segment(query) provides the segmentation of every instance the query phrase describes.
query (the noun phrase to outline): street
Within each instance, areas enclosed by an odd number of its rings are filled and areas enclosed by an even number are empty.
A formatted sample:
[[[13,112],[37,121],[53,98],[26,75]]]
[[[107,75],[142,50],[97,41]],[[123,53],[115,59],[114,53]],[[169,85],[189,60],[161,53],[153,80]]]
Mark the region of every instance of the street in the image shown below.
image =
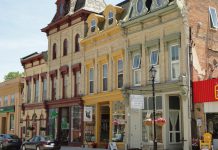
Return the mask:
[[[87,148],[75,147],[71,147],[63,146],[62,145],[61,150],[105,150],[107,149],[93,148]]]

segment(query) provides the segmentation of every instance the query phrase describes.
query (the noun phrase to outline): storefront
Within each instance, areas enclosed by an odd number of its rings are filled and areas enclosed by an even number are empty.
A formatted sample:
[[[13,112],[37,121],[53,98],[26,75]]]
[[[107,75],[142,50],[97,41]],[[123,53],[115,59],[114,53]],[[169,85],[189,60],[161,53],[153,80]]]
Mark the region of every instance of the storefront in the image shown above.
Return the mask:
[[[218,79],[211,79],[209,80],[193,82],[193,101],[195,105],[195,118],[198,123],[196,128],[199,129],[195,132],[199,132],[198,137],[200,138],[205,132],[209,132],[211,133],[213,138],[213,142],[214,148],[218,148],[218,101]]]
[[[13,133],[14,135],[15,121],[14,113],[15,111],[15,107],[13,106],[8,106],[4,107],[0,107],[0,126],[1,128],[0,133],[4,134],[9,133]]]
[[[120,91],[115,91],[113,92],[103,93],[95,95],[83,97],[84,101],[84,145],[88,146],[89,147],[96,147],[107,148],[108,143],[111,142],[116,142],[118,149],[123,150],[125,146],[124,147],[125,127],[125,106],[122,95]]]

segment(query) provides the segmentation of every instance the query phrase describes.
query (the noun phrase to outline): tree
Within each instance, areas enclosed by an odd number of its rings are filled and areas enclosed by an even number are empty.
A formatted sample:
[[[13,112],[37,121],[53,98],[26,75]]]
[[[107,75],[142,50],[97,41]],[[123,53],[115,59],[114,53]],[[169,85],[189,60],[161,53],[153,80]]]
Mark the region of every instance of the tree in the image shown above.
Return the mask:
[[[17,78],[18,77],[22,77],[23,75],[23,73],[21,73],[18,71],[16,72],[9,72],[6,76],[5,74],[4,79],[5,81]]]

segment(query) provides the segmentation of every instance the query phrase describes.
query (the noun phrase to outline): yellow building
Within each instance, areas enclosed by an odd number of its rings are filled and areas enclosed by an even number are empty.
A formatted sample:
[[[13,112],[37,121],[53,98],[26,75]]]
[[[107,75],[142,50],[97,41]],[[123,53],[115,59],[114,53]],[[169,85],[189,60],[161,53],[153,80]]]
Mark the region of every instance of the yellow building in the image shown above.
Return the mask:
[[[116,142],[119,150],[124,149],[125,125],[125,106],[122,94],[121,89],[125,80],[125,76],[126,70],[124,69],[124,65],[126,61],[124,56],[125,46],[126,48],[125,41],[122,31],[119,24],[125,15],[125,12],[122,6],[127,3],[123,3],[121,6],[117,6],[109,5],[104,9],[103,14],[90,14],[87,20],[88,28],[88,32],[86,37],[81,41],[81,45],[84,51],[84,59],[85,70],[84,74],[85,86],[85,96],[83,96],[84,104],[84,144],[89,145],[89,147],[91,143],[96,143],[98,147],[106,147],[109,142]]]
[[[22,131],[19,125],[21,120],[21,108],[22,100],[23,82],[23,78],[18,78],[10,80],[0,83],[0,133],[3,134],[14,134],[20,136],[21,136],[21,131]]]

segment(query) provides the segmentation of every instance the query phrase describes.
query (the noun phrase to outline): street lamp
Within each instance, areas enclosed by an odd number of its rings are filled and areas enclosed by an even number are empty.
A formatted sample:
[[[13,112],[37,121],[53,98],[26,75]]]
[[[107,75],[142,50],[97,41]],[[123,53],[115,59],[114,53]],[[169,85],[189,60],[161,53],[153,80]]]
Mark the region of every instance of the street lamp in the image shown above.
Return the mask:
[[[155,102],[155,76],[157,71],[156,70],[154,66],[152,65],[149,71],[152,79],[152,87],[153,101],[153,117],[154,127],[153,125],[154,129],[153,144],[153,150],[157,150],[157,146],[156,135],[156,121],[155,123],[156,117]]]

